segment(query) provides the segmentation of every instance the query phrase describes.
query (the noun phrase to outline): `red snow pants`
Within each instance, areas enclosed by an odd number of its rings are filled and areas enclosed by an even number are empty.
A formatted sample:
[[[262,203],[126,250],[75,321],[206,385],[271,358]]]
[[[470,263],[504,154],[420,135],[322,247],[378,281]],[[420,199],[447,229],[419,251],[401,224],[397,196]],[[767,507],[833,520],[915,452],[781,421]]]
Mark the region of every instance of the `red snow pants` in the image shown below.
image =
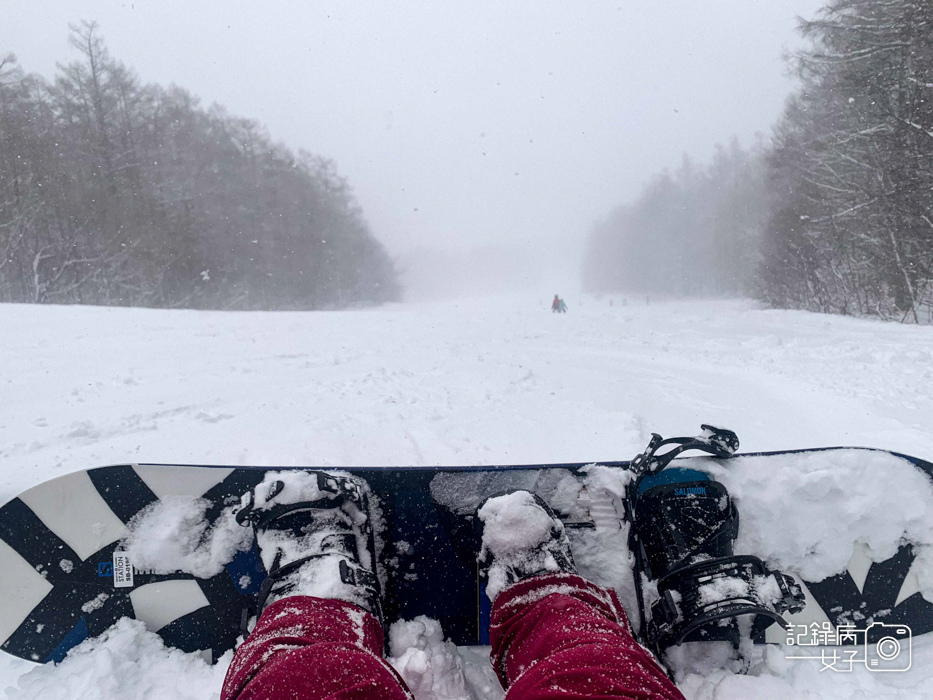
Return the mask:
[[[576,575],[556,574],[526,579],[504,590],[494,602],[490,629],[491,661],[503,686],[508,689],[506,700],[647,699],[684,699],[652,657],[632,637],[625,614],[614,591],[599,587]],[[382,658],[383,632],[376,618],[354,606],[340,601],[294,596],[275,602],[264,611],[250,637],[237,649],[225,680],[220,700],[404,700],[412,697],[399,676]]]

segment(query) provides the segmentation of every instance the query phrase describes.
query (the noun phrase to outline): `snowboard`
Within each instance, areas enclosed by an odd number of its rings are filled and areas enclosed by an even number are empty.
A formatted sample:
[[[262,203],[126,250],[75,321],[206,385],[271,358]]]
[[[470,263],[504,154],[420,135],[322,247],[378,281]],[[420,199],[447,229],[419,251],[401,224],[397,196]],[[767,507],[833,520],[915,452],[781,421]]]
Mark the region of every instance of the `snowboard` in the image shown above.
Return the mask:
[[[273,470],[333,471],[339,468],[126,464],[78,471],[35,486],[0,508],[0,649],[35,662],[60,662],[74,645],[101,634],[123,616],[140,620],[168,645],[216,659],[237,644],[247,612],[265,574],[250,533],[234,523],[239,500]],[[490,608],[476,562],[480,539],[474,511],[487,497],[523,488],[541,494],[565,523],[580,573],[598,584],[615,587],[627,607],[632,604],[632,557],[628,550],[624,492],[632,477],[629,461],[470,467],[344,467],[368,481],[377,535],[378,574],[383,591],[385,624],[425,615],[441,622],[445,635],[457,645],[487,645]],[[784,552],[782,567],[800,583],[808,602],[803,612],[785,616],[792,627],[832,624],[907,626],[914,637],[933,631],[933,605],[921,595],[913,565],[920,545],[894,526],[883,533],[891,554],[879,561],[877,538],[868,552],[863,541],[849,541],[847,568],[808,581],[812,551]],[[782,520],[779,509],[755,508],[759,489],[780,488],[782,484],[832,477],[833,485],[856,479],[855,489],[870,492],[879,486],[864,483],[864,473],[876,473],[880,481],[920,477],[916,491],[931,487],[933,463],[905,455],[861,447],[736,454],[733,458],[674,458],[671,475],[679,468],[702,471],[727,482],[744,521],[766,533],[795,525]],[[787,631],[775,624],[757,636],[756,642],[786,642]],[[830,489],[826,499],[847,497]]]

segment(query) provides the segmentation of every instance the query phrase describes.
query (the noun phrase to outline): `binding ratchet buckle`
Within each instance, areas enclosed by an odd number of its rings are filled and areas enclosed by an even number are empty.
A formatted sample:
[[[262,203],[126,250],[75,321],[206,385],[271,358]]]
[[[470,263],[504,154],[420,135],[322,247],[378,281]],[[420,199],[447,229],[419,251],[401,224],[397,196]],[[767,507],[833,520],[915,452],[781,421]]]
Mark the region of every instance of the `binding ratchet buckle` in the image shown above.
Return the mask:
[[[793,578],[781,572],[768,569],[758,557],[747,555],[736,555],[693,563],[674,570],[658,581],[659,598],[651,607],[651,618],[646,631],[648,644],[657,652],[682,642],[703,639],[703,629],[742,616],[754,615],[753,634],[763,630],[774,621],[786,628],[787,624],[782,616],[783,612],[798,613],[804,608],[804,595],[801,588]]]

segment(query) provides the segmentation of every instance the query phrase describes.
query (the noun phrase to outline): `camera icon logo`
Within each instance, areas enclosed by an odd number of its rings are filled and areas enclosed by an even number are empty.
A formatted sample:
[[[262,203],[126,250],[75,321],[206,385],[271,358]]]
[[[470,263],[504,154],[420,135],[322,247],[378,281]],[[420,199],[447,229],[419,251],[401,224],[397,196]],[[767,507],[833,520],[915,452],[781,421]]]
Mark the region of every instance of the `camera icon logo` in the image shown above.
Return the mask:
[[[865,663],[869,670],[875,672],[901,672],[906,671],[911,667],[912,659],[912,633],[908,626],[901,624],[888,624],[875,622],[867,627],[865,637]],[[870,643],[869,639],[877,639]]]

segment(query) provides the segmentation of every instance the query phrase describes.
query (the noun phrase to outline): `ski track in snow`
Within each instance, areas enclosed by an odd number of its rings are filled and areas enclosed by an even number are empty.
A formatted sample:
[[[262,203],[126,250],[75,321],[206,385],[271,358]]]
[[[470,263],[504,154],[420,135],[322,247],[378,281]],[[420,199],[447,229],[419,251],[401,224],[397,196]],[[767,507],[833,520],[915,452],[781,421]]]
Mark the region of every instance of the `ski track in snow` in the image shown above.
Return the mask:
[[[15,305],[0,305],[0,497],[3,501],[44,480],[90,466],[130,462],[337,466],[525,463],[627,459],[642,449],[651,433],[694,434],[705,421],[735,429],[746,451],[841,445],[882,447],[933,460],[933,329],[762,308],[750,301],[622,302],[622,297],[571,300],[569,314],[550,314],[550,292],[337,312],[241,313]],[[126,620],[105,637],[82,647],[57,667],[38,667],[0,654],[0,684],[10,698],[217,698],[225,663],[210,668],[197,657],[163,649],[158,638]],[[788,661],[775,649],[749,677],[721,673],[686,678],[681,685],[688,698],[793,697],[917,697],[933,693],[933,640],[915,639],[912,671],[901,674],[819,672],[819,662]],[[484,700],[502,697],[477,651],[463,650],[459,665],[433,630],[425,631],[417,653],[397,661],[402,667],[419,670],[419,700],[471,697]],[[439,659],[434,682],[424,681],[431,659]]]

